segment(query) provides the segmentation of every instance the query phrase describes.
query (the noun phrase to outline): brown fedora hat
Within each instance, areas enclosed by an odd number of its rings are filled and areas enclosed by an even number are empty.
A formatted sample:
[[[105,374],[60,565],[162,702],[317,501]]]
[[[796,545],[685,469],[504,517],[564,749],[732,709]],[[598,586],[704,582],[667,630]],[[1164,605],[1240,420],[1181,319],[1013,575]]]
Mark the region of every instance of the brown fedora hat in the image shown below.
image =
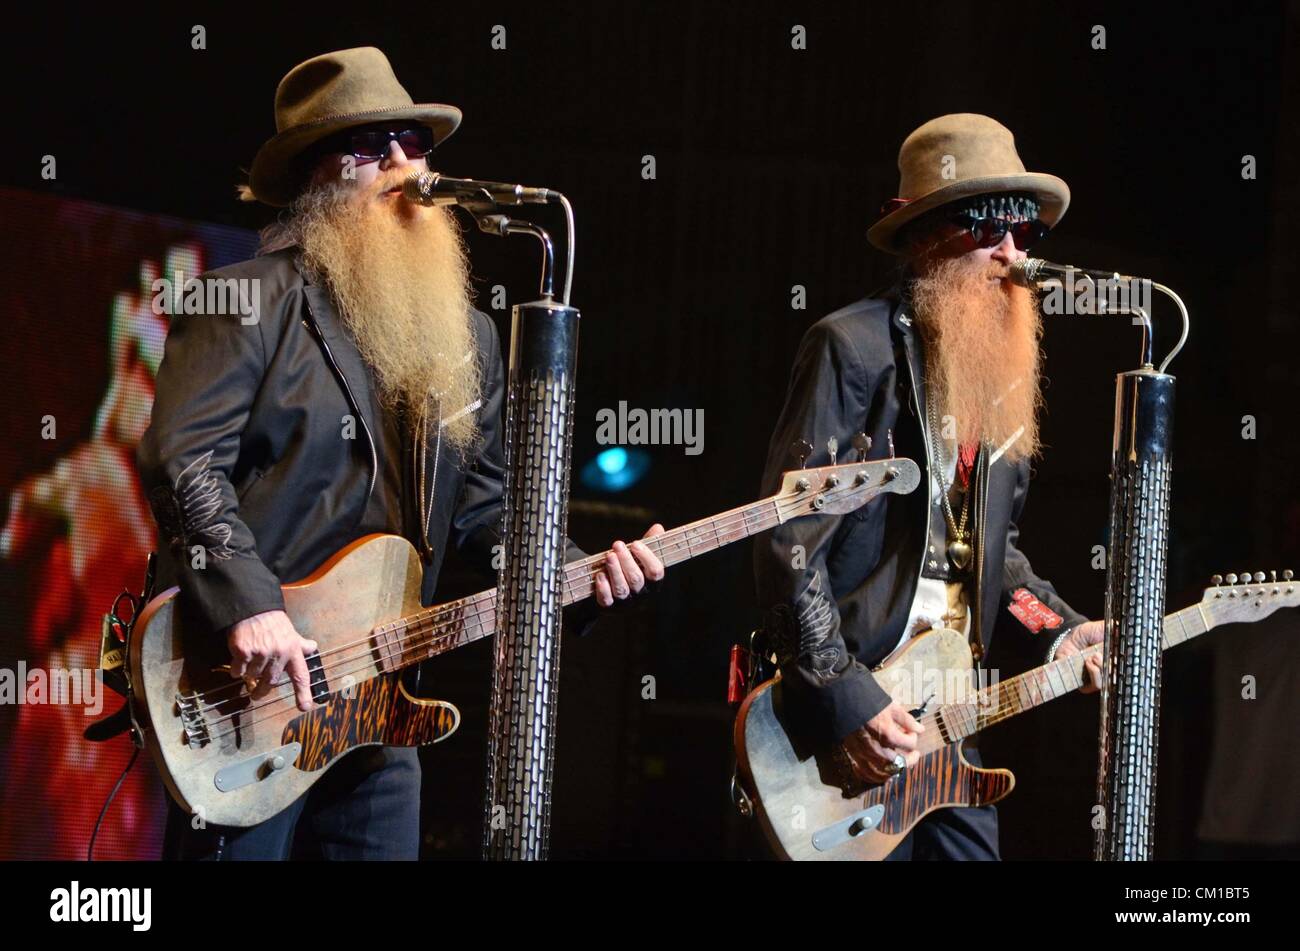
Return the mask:
[[[899,228],[933,208],[974,195],[1009,192],[1031,192],[1039,200],[1041,221],[1052,228],[1066,212],[1071,196],[1065,181],[1047,173],[1027,172],[1016,150],[1013,134],[996,120],[980,114],[960,113],[933,118],[912,132],[904,141],[897,156],[900,179],[898,198],[886,204],[893,207],[868,230],[868,240],[876,247],[891,254],[901,253],[896,241]]]
[[[416,104],[398,81],[385,54],[375,47],[362,47],[321,54],[294,67],[278,84],[275,99],[276,135],[262,145],[254,159],[249,178],[249,189],[256,199],[278,208],[292,202],[297,186],[292,166],[293,159],[325,137],[349,127],[377,122],[410,120],[433,129],[435,145],[450,136],[460,123],[462,113],[457,107],[441,104]]]

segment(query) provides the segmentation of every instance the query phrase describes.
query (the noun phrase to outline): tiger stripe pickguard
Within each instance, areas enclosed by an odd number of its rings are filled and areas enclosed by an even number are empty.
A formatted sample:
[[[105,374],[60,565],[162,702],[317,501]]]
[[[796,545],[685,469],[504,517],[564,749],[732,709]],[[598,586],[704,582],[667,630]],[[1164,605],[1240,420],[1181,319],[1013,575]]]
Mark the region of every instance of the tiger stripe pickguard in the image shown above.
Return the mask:
[[[319,770],[352,748],[366,744],[380,744],[396,746],[417,746],[437,742],[453,732],[459,724],[459,712],[454,705],[438,700],[418,700],[410,697],[402,687],[399,674],[391,673],[370,678],[345,691],[334,694],[325,704],[290,721],[283,733],[281,744],[302,743],[302,749],[294,765],[301,770]]]
[[[1002,772],[982,772],[966,764],[960,755],[959,744],[951,744],[923,756],[916,765],[882,785],[869,790],[863,797],[864,809],[882,803],[886,807],[880,825],[881,831],[888,833],[904,833],[928,812],[943,806],[962,805],[977,806],[998,801],[1009,793],[1014,784],[1009,774]]]

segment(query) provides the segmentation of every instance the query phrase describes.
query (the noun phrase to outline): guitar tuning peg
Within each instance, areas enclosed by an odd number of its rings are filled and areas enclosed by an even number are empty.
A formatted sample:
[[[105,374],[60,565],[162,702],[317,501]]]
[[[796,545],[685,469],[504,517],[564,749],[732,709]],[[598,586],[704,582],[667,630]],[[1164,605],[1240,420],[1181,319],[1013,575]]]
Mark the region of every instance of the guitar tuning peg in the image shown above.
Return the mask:
[[[852,439],[852,444],[854,448],[858,453],[858,462],[865,462],[867,455],[871,448],[872,444],[871,438],[862,432],[857,432]]]
[[[1229,585],[1236,585],[1238,577],[1235,573],[1230,573],[1226,575],[1226,580]]]
[[[895,457],[894,441],[893,439],[892,428],[887,431],[887,441],[890,459]]]
[[[1211,579],[1213,585],[1217,587],[1222,584],[1223,580],[1223,576],[1219,574],[1214,574]]]
[[[831,436],[827,442],[827,449],[831,466],[836,465],[837,461],[838,445],[838,441],[835,436]]]
[[[800,470],[806,466],[806,462],[813,450],[812,444],[803,439],[796,439],[790,449],[798,461]]]
[[[1241,583],[1245,584],[1249,584],[1251,580],[1251,572],[1247,571],[1240,575],[1240,579]]]
[[[1283,579],[1288,582],[1292,580],[1293,576],[1292,570],[1288,569],[1283,571]]]
[[[1270,575],[1270,579],[1273,584],[1277,582],[1277,570],[1270,570],[1269,575]]]
[[[1262,583],[1266,580],[1266,576],[1264,572],[1259,571],[1254,573],[1254,581],[1257,583]]]

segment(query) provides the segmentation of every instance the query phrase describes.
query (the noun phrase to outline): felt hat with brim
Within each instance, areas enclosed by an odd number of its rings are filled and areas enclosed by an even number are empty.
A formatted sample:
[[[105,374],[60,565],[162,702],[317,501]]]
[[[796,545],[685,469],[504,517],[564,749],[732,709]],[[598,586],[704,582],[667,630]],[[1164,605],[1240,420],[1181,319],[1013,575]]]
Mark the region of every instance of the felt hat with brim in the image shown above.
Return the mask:
[[[928,211],[958,200],[981,194],[1024,192],[1033,194],[1039,203],[1041,221],[1053,228],[1068,208],[1071,192],[1063,180],[1047,173],[1027,172],[1017,152],[1012,132],[992,118],[980,114],[960,113],[933,118],[912,132],[904,141],[897,156],[900,179],[898,197],[886,203],[887,212],[868,230],[868,240],[876,247],[894,255],[902,252],[898,242],[899,229]]]
[[[385,54],[375,47],[361,47],[322,54],[297,65],[283,78],[276,90],[275,105],[276,135],[262,145],[254,159],[249,178],[249,189],[255,199],[279,208],[292,202],[300,185],[294,161],[303,152],[330,135],[347,128],[379,122],[408,121],[427,126],[433,131],[435,145],[450,136],[459,124],[463,113],[454,106],[433,103],[416,104],[398,81]]]

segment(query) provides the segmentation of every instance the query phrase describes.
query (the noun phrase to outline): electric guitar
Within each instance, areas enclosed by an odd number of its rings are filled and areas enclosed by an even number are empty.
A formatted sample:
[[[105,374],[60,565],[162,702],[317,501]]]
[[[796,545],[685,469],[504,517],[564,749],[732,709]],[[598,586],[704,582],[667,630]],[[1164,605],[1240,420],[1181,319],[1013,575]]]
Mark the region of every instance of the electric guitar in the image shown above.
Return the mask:
[[[963,756],[962,740],[989,726],[1085,686],[1084,659],[1102,650],[1100,644],[996,684],[977,684],[967,638],[951,629],[936,629],[910,639],[872,672],[878,683],[927,726],[919,738],[920,761],[879,785],[869,785],[852,774],[842,753],[802,734],[782,708],[778,675],[749,692],[737,715],[734,736],[741,786],[773,849],[782,858],[798,860],[883,860],[922,817],[939,808],[990,804],[1005,798],[1015,786],[1010,770],[974,768]],[[1225,586],[1217,575],[1199,603],[1165,617],[1162,648],[1168,649],[1226,623],[1256,622],[1282,608],[1300,606],[1300,587],[1286,570],[1283,579],[1229,575]]]
[[[289,806],[349,749],[370,744],[415,746],[438,742],[457,730],[461,714],[452,703],[410,696],[401,682],[400,672],[420,662],[496,633],[496,589],[425,609],[420,602],[422,563],[411,544],[397,535],[369,535],[347,546],[305,579],[282,587],[286,611],[300,635],[318,642],[318,650],[307,657],[314,710],[299,712],[291,685],[277,686],[261,699],[252,699],[243,682],[229,677],[229,658],[223,638],[188,636],[175,587],[146,604],[128,642],[129,704],[134,723],[172,796],[186,810],[216,824],[249,827]],[[667,567],[794,519],[814,514],[846,514],[883,493],[908,494],[919,485],[919,470],[912,460],[890,457],[786,472],[779,493],[643,541]],[[605,553],[571,562],[563,567],[563,605],[592,597]]]

